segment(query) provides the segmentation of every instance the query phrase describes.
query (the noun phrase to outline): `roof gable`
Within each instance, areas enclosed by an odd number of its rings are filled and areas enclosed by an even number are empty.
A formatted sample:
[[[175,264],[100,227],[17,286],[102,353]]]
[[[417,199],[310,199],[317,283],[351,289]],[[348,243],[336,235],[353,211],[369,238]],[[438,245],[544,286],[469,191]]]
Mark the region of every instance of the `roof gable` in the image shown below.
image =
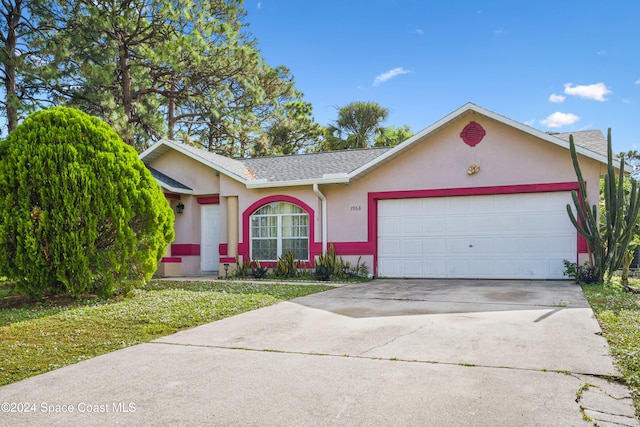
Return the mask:
[[[471,103],[468,103],[424,129],[402,143],[351,173],[349,177],[354,179],[361,175],[365,174],[398,156],[436,132],[465,116],[476,113],[526,133],[547,142],[569,150],[569,135],[573,134],[577,153],[593,159],[605,164],[607,163],[606,142],[604,138],[597,143],[596,133],[602,135],[602,131],[583,131],[589,142],[585,144],[591,148],[587,148],[582,145],[581,131],[562,134],[549,134],[530,127],[524,124],[500,115]],[[614,167],[619,168],[620,164],[614,161]],[[600,147],[604,141],[604,148]],[[597,147],[596,151],[591,150]],[[562,135],[562,138],[557,135]]]
[[[279,187],[318,184],[348,183],[358,179],[397,157],[435,133],[468,115],[475,113],[516,129],[546,142],[569,150],[569,135],[573,135],[577,153],[602,163],[607,164],[607,150],[606,139],[601,131],[582,131],[567,133],[546,133],[490,111],[471,103],[467,103],[395,147],[376,148],[353,150],[344,150],[307,154],[239,159],[233,159],[181,143],[163,139],[139,155],[142,161],[148,165],[171,149],[175,150],[251,188]],[[614,166],[619,169],[620,163],[614,160]]]

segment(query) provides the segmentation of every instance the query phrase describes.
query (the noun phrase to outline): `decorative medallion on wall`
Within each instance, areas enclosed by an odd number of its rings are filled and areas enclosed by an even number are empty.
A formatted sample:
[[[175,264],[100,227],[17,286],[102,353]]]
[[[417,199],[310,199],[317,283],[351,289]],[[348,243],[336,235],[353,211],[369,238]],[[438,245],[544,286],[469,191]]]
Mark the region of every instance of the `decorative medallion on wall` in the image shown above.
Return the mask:
[[[483,138],[486,134],[486,132],[481,125],[473,121],[466,125],[460,134],[460,136],[465,143],[472,147],[480,143]]]

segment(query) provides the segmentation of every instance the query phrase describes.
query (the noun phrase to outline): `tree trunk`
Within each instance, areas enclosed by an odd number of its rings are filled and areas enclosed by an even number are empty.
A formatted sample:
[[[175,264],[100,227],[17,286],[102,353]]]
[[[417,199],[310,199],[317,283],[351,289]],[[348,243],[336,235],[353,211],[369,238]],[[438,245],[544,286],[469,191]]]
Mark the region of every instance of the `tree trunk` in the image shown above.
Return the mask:
[[[133,117],[134,112],[132,88],[131,77],[131,73],[129,63],[129,52],[125,43],[123,42],[120,46],[119,66],[121,75],[121,79],[122,99],[125,116],[127,117],[128,124],[131,126],[134,120]],[[134,136],[128,132],[125,141],[126,143],[132,146],[134,145]]]
[[[16,49],[18,36],[17,35],[18,26],[21,18],[21,0],[15,2],[15,4],[13,8],[7,10],[5,17],[7,23],[6,46],[5,46],[7,57],[4,65],[5,71],[6,110],[7,120],[7,128],[9,133],[16,129],[19,120],[18,116],[19,100],[17,95],[16,72]]]
[[[176,85],[174,81],[172,81],[170,94],[168,98],[168,113],[167,117],[168,131],[168,139],[173,141],[174,137],[175,117],[175,101],[174,96],[176,88]]]

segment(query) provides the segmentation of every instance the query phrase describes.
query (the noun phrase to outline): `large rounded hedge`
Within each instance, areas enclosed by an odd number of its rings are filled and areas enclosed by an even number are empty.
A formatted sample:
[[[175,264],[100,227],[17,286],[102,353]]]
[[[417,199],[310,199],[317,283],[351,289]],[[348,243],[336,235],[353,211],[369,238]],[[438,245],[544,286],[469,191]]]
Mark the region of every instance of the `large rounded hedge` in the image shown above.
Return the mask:
[[[76,109],[56,107],[32,114],[0,144],[0,271],[16,282],[19,292],[29,296],[94,293],[107,296],[147,281],[154,272],[167,246],[173,239],[174,215],[161,190],[132,147],[125,144],[107,124]]]

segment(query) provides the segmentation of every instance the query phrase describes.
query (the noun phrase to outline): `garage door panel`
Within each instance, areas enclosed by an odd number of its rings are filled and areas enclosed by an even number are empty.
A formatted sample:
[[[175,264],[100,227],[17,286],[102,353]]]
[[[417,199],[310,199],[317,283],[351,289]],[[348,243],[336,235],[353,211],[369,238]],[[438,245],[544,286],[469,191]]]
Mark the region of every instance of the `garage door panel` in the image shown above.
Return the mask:
[[[381,218],[378,222],[379,227],[380,231],[379,230],[380,235],[394,235],[399,233],[401,229],[400,227],[401,221],[399,218]]]
[[[500,236],[493,239],[495,247],[503,253],[506,254],[516,254],[520,252],[524,245],[524,242],[522,238],[516,237]]]
[[[520,262],[516,259],[498,259],[494,261],[495,271],[500,273],[495,273],[497,278],[509,278],[518,277],[520,274]]]
[[[424,216],[424,222],[423,229],[426,235],[441,235],[446,234],[446,218],[440,217],[432,217]]]
[[[548,238],[543,237],[539,236],[540,237],[532,237],[526,240],[526,246],[528,247],[524,248],[528,254],[539,254],[544,256],[549,251]]]
[[[384,258],[380,257],[378,264],[379,271],[386,271],[385,275],[389,277],[402,277],[402,271],[400,267],[400,263],[399,259],[394,259]]]
[[[424,243],[419,239],[406,239],[403,243],[402,247],[400,252],[404,255],[423,255],[423,247],[422,243]]]
[[[482,237],[480,238],[474,238],[470,244],[473,246],[470,248],[471,254],[488,255],[492,255],[496,252],[495,241],[488,237]]]
[[[388,256],[392,257],[401,253],[401,239],[389,239],[389,238],[380,241],[378,245],[379,256],[382,258]]]
[[[555,254],[565,254],[573,249],[576,236],[553,236],[549,238],[550,253]]]
[[[470,227],[469,220],[468,216],[464,215],[448,215],[446,219],[445,234],[452,235],[465,234],[470,232]]]
[[[553,259],[549,261],[549,269],[550,275],[554,276],[555,275],[563,275],[565,268],[564,264],[561,260],[555,259]],[[573,259],[575,260],[575,256]]]
[[[482,214],[480,215],[475,215],[470,218],[470,226],[472,231],[473,229],[474,233],[477,233],[477,230],[483,230],[494,231],[498,228],[496,225],[496,219],[494,214]]]
[[[527,229],[530,231],[527,233],[535,234],[544,235],[548,234],[549,224],[549,220],[546,215],[542,214],[526,213],[528,214],[522,216],[520,220],[520,227],[522,227],[525,221]]]
[[[496,219],[500,225],[496,230],[497,233],[502,234],[509,234],[518,233],[522,228],[523,221],[519,214],[502,214]]]
[[[445,245],[447,252],[445,253],[449,254],[454,253],[458,253],[459,255],[466,254],[470,251],[469,244],[469,238],[461,238],[450,238],[445,240],[446,244]]]
[[[447,277],[446,268],[446,261],[443,259],[428,259],[423,261],[423,276],[414,276],[417,277]]]
[[[561,232],[567,229],[567,226],[571,225],[570,219],[568,217],[566,210],[558,213],[553,213],[548,215],[549,225],[549,230],[553,232]]]
[[[495,213],[499,212],[499,208],[496,204],[494,199],[489,197],[485,197],[483,198],[479,198],[471,199],[472,203],[473,212],[480,212]]]
[[[429,238],[425,238],[422,243],[423,254],[432,256],[440,254],[440,255],[444,255],[447,253],[446,248],[446,239],[442,238],[435,238],[437,239]]]
[[[471,272],[470,265],[471,259],[466,259],[453,259],[447,260],[447,277],[456,277],[463,278],[470,277]]]
[[[546,260],[540,259],[525,259],[521,261],[521,266],[522,268],[521,272],[526,279],[526,277],[535,278],[545,278],[549,274],[548,263]]]
[[[495,270],[495,264],[493,260],[471,259],[469,262],[469,272],[467,277],[474,277],[476,274],[481,275],[491,275]]]
[[[563,278],[563,259],[575,260],[577,249],[577,234],[566,214],[566,204],[571,202],[570,192],[444,197],[395,200],[382,200],[378,202],[378,275],[392,277],[528,278]]]
[[[446,198],[443,200],[447,200],[446,206],[446,210],[451,213],[462,214],[467,214],[471,212],[471,204],[472,200],[470,198],[462,197],[454,197],[450,198]]]
[[[399,225],[401,229],[403,235],[409,236],[417,234],[420,235],[423,233],[422,226],[423,220],[419,217],[409,217]]]
[[[405,273],[407,277],[419,277],[423,274],[422,267],[422,262],[419,260],[407,260],[401,263],[403,272]]]

